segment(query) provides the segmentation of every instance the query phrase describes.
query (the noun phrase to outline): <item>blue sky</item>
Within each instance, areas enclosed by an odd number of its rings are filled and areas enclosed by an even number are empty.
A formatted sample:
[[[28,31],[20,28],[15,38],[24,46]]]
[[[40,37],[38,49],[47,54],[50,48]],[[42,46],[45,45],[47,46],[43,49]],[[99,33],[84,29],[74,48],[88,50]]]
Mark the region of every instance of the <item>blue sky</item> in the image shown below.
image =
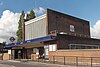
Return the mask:
[[[100,0],[0,0],[2,4],[0,6],[0,16],[4,10],[9,10],[15,12],[21,12],[23,10],[26,12],[32,9],[40,7],[43,7],[44,9],[49,8],[62,12],[68,14],[75,16],[80,18],[85,19],[90,21],[90,25],[92,26],[94,25],[96,21],[100,19]]]
[[[9,42],[7,41],[9,41],[9,37],[16,37],[16,32],[18,28],[18,22],[21,11],[23,10],[26,12],[24,13],[28,13],[32,8],[36,13],[36,15],[41,15],[45,13],[45,9],[48,8],[61,12],[67,14],[78,17],[79,18],[84,19],[90,21],[90,29],[91,37],[99,38],[100,40],[100,0],[0,0],[0,42],[5,41]]]

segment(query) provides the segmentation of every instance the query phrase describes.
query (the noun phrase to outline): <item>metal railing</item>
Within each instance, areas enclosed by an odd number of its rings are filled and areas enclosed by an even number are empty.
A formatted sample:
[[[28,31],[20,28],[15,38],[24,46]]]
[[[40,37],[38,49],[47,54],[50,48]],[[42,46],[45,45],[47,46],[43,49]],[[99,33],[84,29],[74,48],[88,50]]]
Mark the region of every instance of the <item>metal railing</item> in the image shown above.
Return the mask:
[[[36,58],[34,55],[34,59],[31,59],[35,61],[48,63],[59,64],[71,66],[82,67],[100,67],[100,57],[88,57],[74,56],[49,56],[49,59],[41,58],[43,59],[39,58]]]

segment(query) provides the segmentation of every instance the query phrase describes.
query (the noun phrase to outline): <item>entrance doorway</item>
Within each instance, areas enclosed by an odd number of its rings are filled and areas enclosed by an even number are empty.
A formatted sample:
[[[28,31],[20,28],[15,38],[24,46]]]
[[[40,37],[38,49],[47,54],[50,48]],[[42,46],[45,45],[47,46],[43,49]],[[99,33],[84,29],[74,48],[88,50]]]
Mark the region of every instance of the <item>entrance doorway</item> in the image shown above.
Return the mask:
[[[46,59],[50,58],[48,57],[49,53],[49,47],[50,46],[46,45],[44,47],[44,58]]]
[[[39,49],[39,55],[40,57],[38,58],[43,59],[44,57],[44,48],[42,47],[37,48]]]
[[[22,59],[23,58],[23,54],[21,53],[23,53],[22,49],[17,49],[15,50],[14,59]]]

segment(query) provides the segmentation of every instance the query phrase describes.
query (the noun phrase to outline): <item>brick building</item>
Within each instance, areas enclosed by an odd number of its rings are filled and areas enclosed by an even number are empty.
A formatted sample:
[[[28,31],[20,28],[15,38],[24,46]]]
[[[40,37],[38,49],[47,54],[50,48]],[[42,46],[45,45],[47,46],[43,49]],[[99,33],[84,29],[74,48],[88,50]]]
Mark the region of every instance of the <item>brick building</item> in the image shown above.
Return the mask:
[[[49,56],[53,52],[55,52],[54,54],[58,55],[56,53],[56,51],[61,50],[83,49],[99,49],[100,47],[100,41],[99,39],[95,39],[91,38],[90,34],[90,30],[89,21],[85,20],[75,17],[59,12],[49,9],[47,9],[46,14],[43,15],[35,18],[31,20],[25,22],[25,41],[14,43],[9,44],[5,45],[8,47],[12,47],[11,50],[12,50],[12,54],[14,59],[22,58],[25,59],[23,58],[27,58],[29,59],[33,57],[31,56],[41,55],[38,57],[42,58],[44,56],[45,58],[49,58]]]

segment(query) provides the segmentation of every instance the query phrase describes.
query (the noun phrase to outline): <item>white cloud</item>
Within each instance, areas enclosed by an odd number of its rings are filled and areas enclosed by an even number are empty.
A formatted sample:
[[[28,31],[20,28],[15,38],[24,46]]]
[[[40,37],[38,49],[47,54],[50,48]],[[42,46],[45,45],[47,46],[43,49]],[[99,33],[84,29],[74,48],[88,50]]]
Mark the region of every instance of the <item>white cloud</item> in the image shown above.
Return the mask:
[[[45,13],[45,9],[42,7],[37,8],[33,9],[36,14],[36,15],[40,15]]]
[[[9,10],[5,10],[5,12],[4,10],[0,19],[0,42],[7,41],[9,41],[9,38],[12,36],[16,37],[16,35],[15,35],[18,28],[18,22],[20,14],[21,13],[14,13]]]
[[[18,28],[18,22],[20,15],[20,13],[15,13],[10,11],[10,10],[7,10],[3,11],[3,12],[0,18],[0,42],[6,41],[9,42],[9,39],[11,36],[16,37],[16,32]],[[40,15],[44,13],[45,13],[45,9],[41,7],[33,9],[35,11],[36,15]],[[1,0],[0,3],[2,3]]]
[[[91,37],[94,38],[100,39],[100,20],[98,20],[94,26],[90,28],[91,33]]]

